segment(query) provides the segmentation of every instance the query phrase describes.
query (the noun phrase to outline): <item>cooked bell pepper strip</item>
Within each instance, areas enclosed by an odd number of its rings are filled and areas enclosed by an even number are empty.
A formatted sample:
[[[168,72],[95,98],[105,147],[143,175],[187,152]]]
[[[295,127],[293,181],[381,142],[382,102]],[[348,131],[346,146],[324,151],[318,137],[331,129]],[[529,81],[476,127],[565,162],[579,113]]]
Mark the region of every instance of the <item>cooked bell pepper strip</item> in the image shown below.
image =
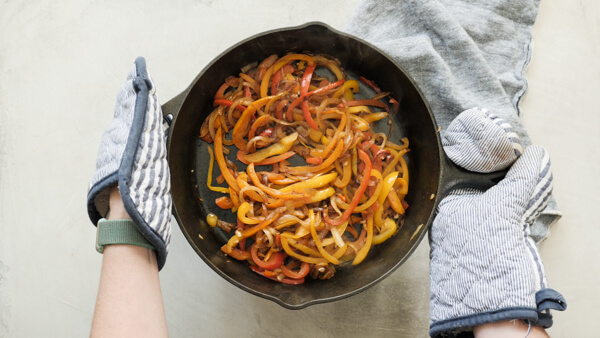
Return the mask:
[[[378,183],[371,197],[364,203],[358,206],[354,209],[354,212],[360,212],[365,210],[375,203],[380,195],[383,187],[383,182],[382,177],[378,170],[372,169],[371,170],[371,177],[375,177],[378,181]]]
[[[285,265],[281,265],[280,269],[283,274],[288,277],[294,279],[301,279],[307,276],[308,273],[310,269],[309,263],[303,262],[300,264],[300,268],[297,272],[291,269],[287,266]]]
[[[223,149],[222,140],[223,136],[221,128],[219,127],[215,135],[214,143],[215,149],[215,155],[217,162],[222,174],[230,188],[234,190],[235,194],[239,192],[239,189],[236,182],[234,176],[229,172],[223,153]]]
[[[307,61],[309,65],[315,64],[312,57],[307,55],[301,54],[289,54],[277,60],[277,62],[267,69],[264,75],[261,79],[260,94],[261,97],[266,97],[269,88],[270,78],[273,73],[278,71],[282,67],[291,62],[297,60],[302,60]]]
[[[352,265],[356,265],[361,263],[367,255],[372,245],[373,237],[373,217],[367,217],[366,231],[367,233],[365,245],[361,248],[354,259],[352,263]]]
[[[407,138],[406,137],[400,140],[403,142],[403,145],[399,145],[394,143],[389,140],[386,143],[386,148],[390,148],[394,150],[399,151],[401,150],[409,147],[409,142]]]
[[[263,97],[251,103],[244,111],[239,118],[235,125],[233,129],[232,140],[238,149],[242,150],[246,150],[247,141],[243,139],[249,127],[250,122],[256,111],[256,110],[261,108],[269,102],[274,97]],[[277,95],[285,93],[283,92]]]
[[[360,76],[359,75],[359,80],[371,88],[378,94],[382,93],[381,92],[380,88],[372,81],[365,78],[366,77]]]
[[[277,88],[278,84],[285,76],[287,74],[291,73],[295,71],[295,69],[292,65],[286,64],[279,70],[275,72],[274,71],[271,87],[271,95],[275,95],[277,92]]]
[[[242,250],[235,248],[228,249],[227,244],[226,244],[221,247],[222,251],[228,255],[238,260],[246,260],[251,259],[251,254],[247,251]]]
[[[393,187],[399,174],[400,173],[396,171],[389,174],[383,179],[381,192],[378,196],[378,202],[381,208],[383,205],[383,203],[387,197],[390,191]]]
[[[214,101],[213,106],[222,105],[231,106],[235,103],[234,102],[229,100],[223,99],[217,99],[215,100]],[[243,112],[247,107],[240,105],[238,105],[234,108],[236,109]]]
[[[279,191],[279,190],[267,187],[261,182],[256,173],[254,167],[254,163],[250,163],[247,168],[247,172],[254,185],[256,186],[269,195],[279,198],[284,199],[298,199],[302,198],[307,197],[306,194],[287,193]]]
[[[284,192],[292,192],[299,189],[303,189],[310,188],[314,189],[323,187],[335,180],[338,174],[335,172],[320,176],[316,176],[304,181],[299,182],[280,189],[279,191]]]
[[[367,153],[359,149],[358,151],[358,155],[361,160],[365,165],[365,169],[363,173],[363,178],[358,188],[355,193],[349,206],[339,218],[333,219],[329,218],[327,214],[324,215],[324,220],[329,224],[334,225],[338,225],[342,223],[349,218],[354,211],[358,204],[362,198],[370,180],[372,164],[370,159]]]
[[[316,232],[315,225],[314,213],[312,209],[310,209],[308,213],[308,217],[310,218],[310,229],[313,240],[320,254],[331,263],[334,264],[338,265],[339,264],[339,260],[335,258],[324,249],[322,245],[321,240],[317,234]]]
[[[345,159],[343,165],[343,174],[340,180],[339,176],[334,183],[336,187],[340,188],[344,187],[348,185],[351,179],[352,173],[352,171],[349,159]]]
[[[308,173],[306,172],[313,173],[322,170],[332,165],[339,157],[343,151],[344,145],[343,141],[339,141],[334,151],[322,164],[315,166],[307,166],[289,167],[288,170],[293,173]]]
[[[250,267],[252,271],[253,271],[262,276],[275,281],[278,282],[285,284],[296,285],[304,283],[304,278],[296,279],[288,278],[284,278],[280,279],[276,277],[276,273],[272,272],[273,276],[266,275],[268,270],[263,270],[257,266],[253,266],[251,265]]]
[[[237,184],[240,189],[240,193],[238,199],[242,202],[246,201],[242,197],[242,191],[245,187],[249,187],[251,185],[247,181],[247,175],[243,172],[238,175],[236,179]],[[264,203],[268,200],[267,196],[263,193],[261,194],[254,190],[250,189],[246,189],[243,193],[252,199],[252,200]],[[238,220],[239,222],[239,217]]]
[[[271,165],[285,160],[297,154],[293,151],[289,151],[282,154],[275,156],[267,158],[259,162],[255,163],[255,165]],[[247,165],[251,162],[246,161],[244,157],[246,153],[247,152],[239,150],[241,151],[238,151],[237,159],[241,162]]]
[[[357,81],[355,80],[347,80],[349,81],[345,81],[345,82],[342,87],[341,87],[333,94],[333,98],[338,98],[342,96],[347,90],[351,90],[353,93],[357,93],[359,90],[359,85]]]
[[[391,218],[387,218],[384,222],[383,226],[379,233],[378,234],[373,236],[372,244],[377,245],[382,243],[388,239],[393,235],[394,235],[397,229],[396,221],[395,223]]]
[[[214,154],[212,149],[208,144],[207,148],[209,155],[210,161],[209,159],[209,164],[207,180],[207,186],[210,190],[223,193],[229,193],[230,189],[229,188],[219,187],[213,187],[212,184],[212,178],[214,163]]]
[[[390,173],[395,170],[396,164],[401,160],[403,155],[408,152],[408,149],[402,149],[396,153],[392,152],[392,155],[394,155],[394,158],[389,162],[387,166],[384,170],[382,174],[385,177]]]
[[[248,139],[251,139],[255,137],[256,131],[259,128],[263,126],[268,124],[271,120],[269,115],[262,115],[255,120],[250,129],[248,133]]]
[[[390,203],[390,205],[395,212],[401,215],[405,213],[405,209],[402,205],[401,201],[394,188],[392,188],[389,193],[387,197]]]
[[[273,270],[278,268],[284,263],[285,255],[279,252],[276,252],[270,256],[268,260],[264,261],[258,257],[258,248],[255,242],[250,249],[251,257],[255,264],[264,269],[269,270]]]
[[[332,89],[344,84],[345,80],[341,79],[324,87],[319,88],[314,91],[303,93],[301,89],[301,95],[290,104],[287,111],[287,117],[290,122],[292,121],[292,114],[295,107],[300,104],[303,111],[304,118],[309,125],[315,130],[318,130],[318,128],[308,109],[308,104],[306,101],[308,97],[312,95],[321,93]],[[304,85],[304,77],[302,82]],[[306,105],[306,109],[304,108]]]
[[[371,123],[382,119],[388,116],[390,114],[386,112],[379,112],[377,113],[372,113],[364,116],[363,118],[366,122]]]
[[[313,264],[328,263],[327,259],[306,256],[296,253],[290,246],[289,241],[288,243],[288,238],[292,238],[294,235],[288,232],[281,233],[281,245],[284,250],[288,255],[306,263]]]
[[[226,82],[222,84],[217,91],[214,97],[215,100],[223,98],[225,91],[231,86]]]
[[[348,107],[364,105],[380,107],[386,110],[386,112],[389,112],[389,107],[383,102],[376,100],[365,99],[363,100],[357,100],[347,101],[344,103],[342,103],[338,106],[343,107]]]
[[[326,148],[321,151],[317,150],[311,150],[311,155],[315,157],[321,157],[323,158],[328,156],[330,151],[332,150],[337,143],[337,142],[340,138],[341,134],[344,130],[346,126],[347,120],[346,114],[342,113],[341,112],[340,117],[341,117],[339,125],[333,137],[329,143],[326,147]]]
[[[268,147],[251,154],[247,154],[243,157],[246,161],[255,163],[260,162],[264,160],[269,157],[282,154],[290,150],[293,145],[296,141],[299,133],[295,132],[282,138],[277,143],[273,144]]]
[[[249,219],[246,215],[250,210],[252,207],[249,203],[245,202],[243,202],[239,207],[237,212],[237,216],[240,221],[244,224],[258,224],[265,221],[264,217],[250,218]]]
[[[224,197],[220,197],[215,200],[216,205],[222,209],[226,209],[224,210],[231,209],[234,205],[234,204],[230,198],[226,196],[222,196]]]
[[[313,191],[308,201],[308,203],[315,203],[327,199],[335,194],[335,189],[331,187],[330,187],[323,189],[313,190]],[[297,208],[301,206],[296,206]]]

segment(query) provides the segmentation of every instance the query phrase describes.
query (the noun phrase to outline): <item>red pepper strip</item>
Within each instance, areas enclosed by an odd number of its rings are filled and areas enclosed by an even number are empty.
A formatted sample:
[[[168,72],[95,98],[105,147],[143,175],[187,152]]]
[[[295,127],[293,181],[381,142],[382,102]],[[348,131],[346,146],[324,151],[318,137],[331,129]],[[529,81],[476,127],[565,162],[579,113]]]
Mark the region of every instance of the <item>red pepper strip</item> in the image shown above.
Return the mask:
[[[244,97],[251,97],[251,93],[250,88],[249,86],[245,86],[244,91]]]
[[[348,107],[364,105],[380,107],[386,110],[386,112],[389,112],[389,107],[383,102],[376,100],[365,99],[363,100],[357,100],[347,101],[338,105],[340,107]]]
[[[363,83],[371,88],[378,94],[382,93],[381,92],[381,91],[377,84],[376,84],[371,80],[369,80],[361,76],[359,77],[359,81]]]
[[[287,100],[282,100],[277,103],[275,111],[275,117],[278,119],[283,119],[283,108],[290,102]]]
[[[280,252],[274,252],[266,262],[259,258],[257,253],[258,249],[255,242],[250,248],[251,256],[254,262],[260,267],[267,270],[273,270],[278,268],[282,265],[285,258],[285,255]]]
[[[227,244],[226,244],[221,247],[222,248],[220,249],[228,255],[238,260],[247,260],[251,258],[251,254],[247,251],[241,250],[233,247],[229,253],[226,252],[227,248]]]
[[[216,100],[218,99],[222,99],[226,90],[231,86],[226,82],[222,84],[215,95],[214,99]]]
[[[300,279],[296,279],[284,278],[281,281],[275,277],[271,277],[266,275],[264,270],[256,266],[251,265],[250,268],[255,272],[260,275],[275,281],[280,282],[284,284],[288,284],[295,285],[304,283],[304,278]]]
[[[214,100],[213,106],[222,105],[231,106],[235,103],[233,101],[222,99],[218,99]],[[243,112],[246,108],[247,107],[240,105],[238,105],[234,108],[236,109]]]
[[[286,64],[279,70],[273,75],[272,83],[271,88],[271,95],[275,95],[277,92],[277,87],[279,82],[283,79],[285,75],[291,73],[295,71],[294,67],[288,64]]]
[[[324,215],[324,219],[328,224],[333,225],[339,225],[349,218],[353,211],[357,206],[364,194],[370,180],[372,165],[371,161],[367,153],[359,149],[358,152],[359,157],[365,164],[365,169],[363,172],[363,178],[359,186],[359,187],[355,193],[349,206],[340,217],[336,219],[332,219],[326,214]]]
[[[288,121],[293,122],[293,109],[299,104],[306,102],[306,98],[312,95],[317,94],[333,89],[341,85],[346,81],[343,79],[338,81],[337,81],[328,85],[324,87],[319,88],[313,91],[302,94],[295,100],[289,105],[287,112],[287,117]],[[305,112],[303,107],[304,116],[310,126],[310,121],[314,121],[309,113],[308,120]],[[319,128],[314,128],[317,129]]]
[[[294,151],[290,151],[285,153],[265,159],[262,161],[255,163],[255,165],[272,165],[272,164],[280,162],[289,158],[296,154]],[[237,152],[237,159],[241,162],[249,166],[250,162],[246,161],[243,156],[248,154],[244,151],[241,150]]]
[[[310,269],[309,264],[305,262],[302,262],[300,266],[300,270],[297,272],[289,268],[285,265],[281,265],[281,272],[286,276],[295,279],[300,279],[305,277],[308,273]]]

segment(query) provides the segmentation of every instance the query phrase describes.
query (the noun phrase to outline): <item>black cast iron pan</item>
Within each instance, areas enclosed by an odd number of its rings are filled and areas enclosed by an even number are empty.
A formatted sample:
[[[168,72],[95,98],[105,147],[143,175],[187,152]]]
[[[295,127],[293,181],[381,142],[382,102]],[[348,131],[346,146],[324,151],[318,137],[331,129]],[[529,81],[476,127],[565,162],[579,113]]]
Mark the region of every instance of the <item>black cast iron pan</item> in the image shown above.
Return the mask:
[[[383,52],[366,42],[344,33],[339,32],[321,23],[309,23],[298,27],[279,29],[254,36],[237,44],[217,57],[202,71],[185,91],[162,106],[164,115],[172,117],[168,141],[168,160],[171,171],[174,214],[186,238],[197,253],[209,266],[226,280],[242,289],[291,309],[299,309],[313,304],[333,301],[359,293],[386,277],[406,261],[424,237],[433,219],[436,207],[444,192],[460,185],[487,187],[494,183],[487,177],[465,172],[453,166],[443,153],[436,123],[425,98],[405,71]],[[252,272],[247,264],[228,257],[219,250],[225,239],[223,233],[208,226],[206,222],[206,215],[211,212],[226,220],[235,220],[235,215],[217,208],[213,200],[220,196],[207,189],[204,183],[209,162],[205,144],[199,139],[200,126],[212,110],[212,98],[226,77],[238,74],[241,67],[253,62],[260,61],[272,54],[284,55],[289,52],[307,52],[330,55],[338,59],[346,72],[356,76],[360,75],[372,80],[400,102],[400,110],[391,119],[393,123],[392,140],[398,142],[401,137],[409,137],[411,150],[408,156],[410,187],[406,200],[410,204],[400,231],[390,240],[373,248],[363,263],[357,266],[345,266],[339,269],[331,280],[308,280],[305,284],[292,286],[270,281]],[[216,177],[219,169],[215,165]]]

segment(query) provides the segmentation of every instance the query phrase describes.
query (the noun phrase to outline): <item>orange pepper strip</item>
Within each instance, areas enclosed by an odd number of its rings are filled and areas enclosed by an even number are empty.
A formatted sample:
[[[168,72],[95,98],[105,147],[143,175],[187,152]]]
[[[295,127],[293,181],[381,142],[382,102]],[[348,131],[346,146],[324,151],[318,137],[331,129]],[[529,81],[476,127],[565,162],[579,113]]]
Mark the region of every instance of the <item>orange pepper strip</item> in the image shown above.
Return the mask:
[[[270,121],[270,116],[268,115],[262,115],[254,121],[248,133],[248,139],[251,139],[255,137],[256,130],[260,127],[261,127],[265,125]]]
[[[324,161],[320,165],[314,166],[307,166],[289,167],[288,170],[293,173],[305,173],[309,172],[311,173],[319,171],[326,168],[330,166],[339,158],[343,151],[344,145],[343,141],[339,141],[333,153]]]
[[[254,163],[250,163],[247,168],[248,175],[251,179],[255,186],[259,188],[269,195],[282,199],[298,199],[302,198],[307,197],[306,194],[284,193],[276,189],[270,188],[266,186],[261,182],[256,173],[254,167]]]
[[[367,236],[365,245],[360,249],[352,263],[352,265],[356,265],[361,263],[364,259],[368,253],[372,245],[373,237],[373,218],[374,217],[370,216],[367,219]]]
[[[242,238],[247,238],[255,234],[265,228],[278,218],[282,214],[279,212],[274,215],[274,216],[267,219],[261,223],[255,226],[241,231]]]
[[[389,191],[389,195],[387,197],[390,203],[390,205],[395,212],[399,214],[404,214],[405,212],[399,197],[394,188],[393,188]]]
[[[237,194],[239,191],[239,187],[238,187],[235,179],[231,173],[228,169],[226,163],[223,153],[223,146],[222,142],[223,136],[222,131],[220,126],[216,133],[214,141],[215,153],[216,160],[222,174],[230,188],[234,190]]]
[[[350,217],[354,210],[357,206],[363,196],[366,189],[370,180],[372,165],[371,161],[368,154],[359,148],[358,153],[359,157],[365,164],[365,169],[363,173],[363,178],[358,188],[353,197],[349,207],[344,212],[339,218],[333,219],[329,218],[328,215],[324,215],[324,220],[329,224],[334,225],[338,225],[342,223]],[[340,144],[344,144],[341,141]]]
[[[289,158],[296,154],[294,151],[290,151],[285,153],[271,157],[265,159],[259,162],[255,163],[255,165],[272,165],[272,164],[280,162]],[[240,150],[237,154],[237,159],[241,162],[247,165],[250,163],[243,156],[247,154],[247,152]]]
[[[264,97],[251,103],[244,111],[236,123],[233,129],[232,140],[238,149],[242,150],[246,150],[247,141],[243,139],[245,134],[248,129],[250,122],[256,111],[261,108],[269,102],[274,97]],[[285,94],[283,92],[277,95]]]

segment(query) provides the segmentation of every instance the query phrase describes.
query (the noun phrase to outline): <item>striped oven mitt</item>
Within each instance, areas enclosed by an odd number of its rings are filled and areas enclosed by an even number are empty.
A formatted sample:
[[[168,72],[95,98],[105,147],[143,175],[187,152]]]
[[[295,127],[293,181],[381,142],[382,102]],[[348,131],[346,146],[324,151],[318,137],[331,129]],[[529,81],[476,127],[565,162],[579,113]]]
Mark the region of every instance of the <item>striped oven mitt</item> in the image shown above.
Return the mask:
[[[430,336],[452,336],[481,324],[505,320],[518,319],[529,321],[530,325],[551,326],[553,321],[548,309],[565,310],[566,303],[562,295],[548,287],[542,262],[536,245],[529,235],[529,227],[545,206],[552,192],[552,177],[548,154],[542,147],[530,146],[523,151],[518,136],[512,132],[510,125],[487,111],[474,108],[461,113],[449,126],[443,138],[444,149],[452,161],[468,170],[478,172],[490,172],[510,168],[504,179],[495,186],[485,191],[473,189],[456,189],[441,201],[430,234],[431,247],[430,274]]]
[[[162,112],[155,93],[155,87],[146,69],[145,59],[139,57],[135,62],[118,94],[113,119],[102,137],[96,164],[96,170],[91,180],[87,203],[89,217],[96,227],[100,219],[106,216],[108,209],[109,187],[117,184],[126,209],[140,233],[156,251],[159,270],[164,266],[171,234],[170,222],[172,201],[170,193],[170,175],[166,155],[165,135]]]

